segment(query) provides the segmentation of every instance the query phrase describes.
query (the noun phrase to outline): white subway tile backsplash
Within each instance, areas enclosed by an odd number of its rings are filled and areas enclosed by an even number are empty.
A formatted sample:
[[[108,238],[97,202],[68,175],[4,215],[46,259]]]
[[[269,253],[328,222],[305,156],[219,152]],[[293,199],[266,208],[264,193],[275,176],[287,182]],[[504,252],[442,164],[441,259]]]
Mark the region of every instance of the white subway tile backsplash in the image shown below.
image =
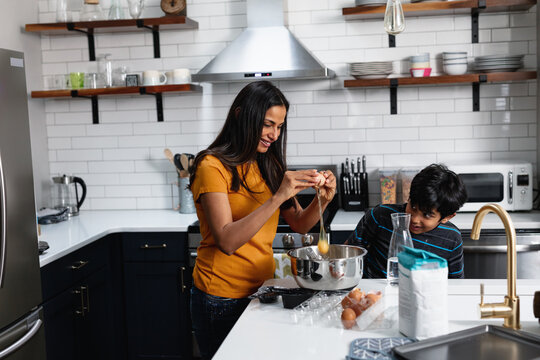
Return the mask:
[[[445,126],[450,125],[482,125],[489,124],[491,117],[489,112],[453,112],[451,113],[439,113],[436,117],[437,121],[437,125]]]
[[[142,160],[149,159],[149,150],[146,148],[126,148],[124,149],[103,149],[103,160]]]
[[[524,124],[523,125],[519,124],[520,125],[497,125],[475,126],[473,127],[474,131],[474,138],[499,138],[522,137],[527,136],[528,126]]]
[[[114,148],[118,147],[118,137],[103,137],[72,137],[72,149],[93,149]]]
[[[492,119],[492,124],[503,124],[532,123],[536,123],[537,119],[536,120],[537,113],[536,115],[536,110],[526,110],[524,111],[496,111],[491,113]]]
[[[536,138],[532,137],[528,138],[513,138],[509,139],[510,143],[510,151],[536,150],[537,148],[537,143]]]
[[[133,135],[133,124],[99,124],[94,124],[85,126],[86,132],[88,136],[103,136],[124,135]]]
[[[537,26],[535,6],[528,12],[481,13],[480,18],[479,44],[471,44],[471,14],[406,17],[406,31],[396,37],[397,48],[389,48],[382,19],[345,19],[341,8],[353,6],[350,0],[295,0],[284,2],[284,21],[300,42],[338,75],[331,79],[273,81],[289,101],[287,158],[289,166],[297,164],[340,164],[345,158],[368,155],[372,204],[379,202],[377,167],[424,166],[432,162],[472,162],[505,159],[531,161],[536,167],[537,139],[537,98],[536,81],[486,83],[480,86],[480,112],[472,111],[472,93],[470,84],[398,87],[398,115],[390,115],[390,92],[388,87],[344,88],[344,80],[351,79],[348,63],[362,61],[393,61],[396,73],[408,74],[410,55],[429,51],[434,74],[442,72],[441,52],[446,51],[467,51],[470,63],[476,56],[496,54],[525,54],[524,66],[531,69],[537,68]],[[167,93],[163,95],[164,122],[157,122],[156,102],[153,96],[112,96],[99,98],[100,124],[92,125],[91,102],[86,99],[45,99],[45,105],[50,173],[74,173],[84,178],[90,191],[84,209],[171,209],[178,204],[177,173],[162,152],[167,146],[175,153],[196,153],[209,145],[221,129],[234,98],[247,83],[202,83],[202,93]],[[124,65],[133,73],[151,69],[165,70],[188,67],[194,74],[210,61],[243,31],[247,23],[246,2],[238,0],[188,0],[188,13],[199,25],[198,29],[160,31],[161,59],[153,58],[153,39],[150,31],[126,33],[100,33],[96,35],[96,53],[112,53],[113,67]],[[89,61],[85,35],[41,35],[42,65],[43,76],[68,73],[72,71],[95,72],[98,64]],[[54,19],[54,1],[39,0],[40,20]],[[162,16],[159,0],[146,0],[145,17]]]
[[[473,126],[438,126],[436,127],[423,127],[419,128],[419,139],[450,139],[469,138],[473,137]]]
[[[123,185],[117,186],[105,186],[105,197],[128,198],[148,197],[152,195],[151,192],[151,187],[144,185]]]
[[[83,161],[57,161],[56,157],[54,158],[50,158],[50,163],[49,163],[51,175],[66,174],[84,174],[88,173],[88,166],[87,162]]]
[[[122,136],[118,138],[118,147],[121,148],[144,147],[161,146],[165,143],[165,135],[138,135],[136,136]]]
[[[88,162],[88,172],[93,173],[130,173],[134,172],[135,168],[133,161],[112,161],[109,160],[105,161],[92,161]]]
[[[509,148],[509,144],[508,139],[502,139],[496,138],[498,139],[456,139],[455,142],[456,152],[472,152],[476,151],[480,152],[485,151],[507,151]]]

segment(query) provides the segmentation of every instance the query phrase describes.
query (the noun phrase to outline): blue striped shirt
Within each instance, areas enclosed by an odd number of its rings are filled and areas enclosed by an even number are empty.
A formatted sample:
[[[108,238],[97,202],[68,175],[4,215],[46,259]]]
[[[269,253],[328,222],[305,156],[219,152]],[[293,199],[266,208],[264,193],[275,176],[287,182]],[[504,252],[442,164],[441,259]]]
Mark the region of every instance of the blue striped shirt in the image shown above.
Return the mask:
[[[348,244],[362,246],[368,250],[364,264],[364,278],[386,278],[387,253],[393,229],[391,214],[397,212],[405,212],[406,204],[385,205],[379,205],[372,209],[367,211],[365,215],[360,221],[354,231],[347,240]],[[412,234],[414,248],[429,251],[444,258],[448,261],[449,278],[464,278],[463,242],[460,231],[453,223],[446,222],[427,232],[420,234]]]

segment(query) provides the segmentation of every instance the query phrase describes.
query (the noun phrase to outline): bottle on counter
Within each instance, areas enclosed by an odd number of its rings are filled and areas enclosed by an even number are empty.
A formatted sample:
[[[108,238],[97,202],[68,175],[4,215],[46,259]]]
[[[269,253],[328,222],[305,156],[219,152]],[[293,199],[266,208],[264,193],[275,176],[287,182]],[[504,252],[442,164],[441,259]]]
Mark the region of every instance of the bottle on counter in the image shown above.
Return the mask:
[[[398,253],[403,251],[406,247],[413,248],[412,237],[409,230],[410,214],[404,213],[393,213],[391,215],[393,227],[393,232],[392,234],[388,252],[387,265],[387,282],[391,285],[399,285]]]

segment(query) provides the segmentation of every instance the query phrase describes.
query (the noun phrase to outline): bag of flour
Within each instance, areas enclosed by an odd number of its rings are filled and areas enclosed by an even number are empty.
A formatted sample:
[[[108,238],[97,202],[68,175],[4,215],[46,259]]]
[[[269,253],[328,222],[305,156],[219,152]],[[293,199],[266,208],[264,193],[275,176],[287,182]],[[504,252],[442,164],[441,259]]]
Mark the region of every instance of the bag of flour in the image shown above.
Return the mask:
[[[399,331],[407,337],[421,339],[440,335],[448,333],[448,311],[447,307],[448,289],[448,268],[447,261],[443,258],[427,251],[405,247],[405,250],[398,254],[399,268]]]

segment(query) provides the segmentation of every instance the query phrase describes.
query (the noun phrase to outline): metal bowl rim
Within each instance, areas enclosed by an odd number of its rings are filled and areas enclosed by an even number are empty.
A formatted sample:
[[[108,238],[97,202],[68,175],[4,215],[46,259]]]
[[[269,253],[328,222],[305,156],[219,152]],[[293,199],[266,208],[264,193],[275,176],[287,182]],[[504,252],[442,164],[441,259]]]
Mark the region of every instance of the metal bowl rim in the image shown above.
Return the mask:
[[[346,258],[331,259],[321,260],[312,260],[300,258],[297,256],[292,255],[292,252],[295,251],[305,248],[310,247],[317,247],[317,245],[313,245],[292,249],[287,251],[288,256],[297,260],[305,260],[321,262],[325,262],[337,260],[346,260],[358,258],[362,258],[366,255],[368,251],[364,248],[360,246],[353,245],[335,244],[330,244],[330,246],[349,247],[353,248],[360,249],[362,250],[362,254]]]

